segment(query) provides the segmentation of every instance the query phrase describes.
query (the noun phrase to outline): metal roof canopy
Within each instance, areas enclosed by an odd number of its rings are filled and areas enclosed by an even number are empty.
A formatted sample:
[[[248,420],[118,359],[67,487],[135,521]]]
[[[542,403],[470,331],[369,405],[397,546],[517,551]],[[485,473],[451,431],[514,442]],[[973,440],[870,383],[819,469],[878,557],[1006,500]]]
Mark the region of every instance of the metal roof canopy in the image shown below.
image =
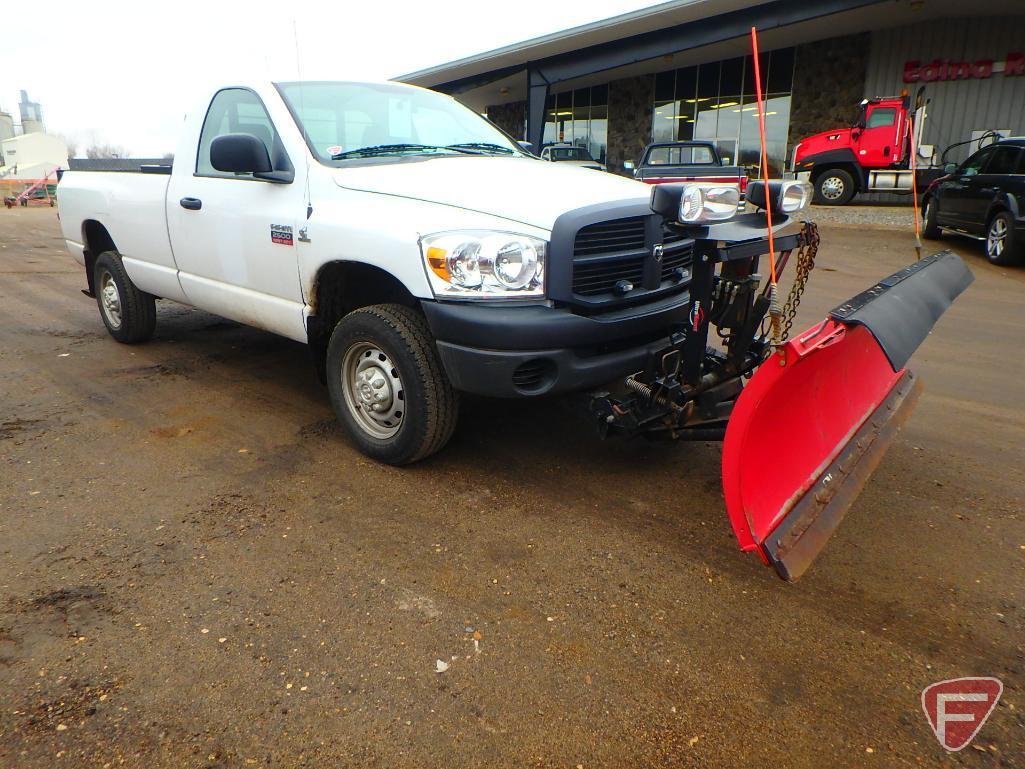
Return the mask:
[[[527,63],[527,139],[538,152],[543,134],[545,105],[552,86],[571,80],[692,49],[721,43],[748,35],[752,26],[768,31],[880,3],[885,0],[774,0],[770,2],[710,15],[678,24],[551,55]],[[452,94],[457,94],[521,72],[525,68],[521,62],[433,85],[439,90]],[[439,75],[472,66],[475,60],[471,59],[409,75],[402,79],[423,84],[439,79]],[[509,53],[511,48],[478,57],[481,62]],[[713,3],[672,3],[670,8],[708,6]],[[523,48],[537,47],[541,40],[523,44]],[[564,35],[555,39],[563,41]]]

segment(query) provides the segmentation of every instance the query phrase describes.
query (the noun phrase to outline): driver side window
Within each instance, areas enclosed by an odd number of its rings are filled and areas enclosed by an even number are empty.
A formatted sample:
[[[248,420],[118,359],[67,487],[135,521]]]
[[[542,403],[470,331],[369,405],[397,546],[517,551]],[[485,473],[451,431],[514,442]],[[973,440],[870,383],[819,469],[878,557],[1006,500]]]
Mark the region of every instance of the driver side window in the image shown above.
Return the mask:
[[[200,137],[195,175],[230,178],[252,178],[252,174],[237,174],[215,170],[210,161],[210,146],[216,137],[227,134],[242,133],[254,136],[264,143],[275,167],[279,164],[274,162],[283,151],[280,140],[271,120],[258,96],[250,90],[239,88],[221,90],[215,95],[207,112]]]
[[[962,165],[959,171],[962,175],[971,176],[978,174],[996,148],[992,146],[987,146],[974,154]]]
[[[894,125],[896,114],[896,110],[892,108],[875,108],[868,117],[866,127],[867,129],[890,126]]]

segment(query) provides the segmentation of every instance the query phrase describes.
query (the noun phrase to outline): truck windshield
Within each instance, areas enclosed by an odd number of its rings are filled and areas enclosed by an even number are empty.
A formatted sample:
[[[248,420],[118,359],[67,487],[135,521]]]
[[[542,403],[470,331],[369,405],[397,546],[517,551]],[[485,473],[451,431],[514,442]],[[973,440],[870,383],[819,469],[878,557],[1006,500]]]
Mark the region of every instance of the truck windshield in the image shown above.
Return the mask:
[[[524,155],[521,149],[503,133],[477,114],[447,96],[429,91],[396,84],[374,84],[339,82],[285,82],[276,84],[312,151],[321,162],[339,166],[355,158],[398,156],[418,154],[457,154]]]

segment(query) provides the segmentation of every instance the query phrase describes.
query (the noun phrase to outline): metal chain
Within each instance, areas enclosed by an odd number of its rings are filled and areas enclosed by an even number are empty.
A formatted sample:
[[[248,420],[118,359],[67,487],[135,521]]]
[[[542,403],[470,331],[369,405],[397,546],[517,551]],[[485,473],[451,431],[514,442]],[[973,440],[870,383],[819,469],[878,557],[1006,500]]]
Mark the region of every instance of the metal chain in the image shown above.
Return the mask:
[[[814,268],[820,239],[817,226],[814,222],[805,222],[800,238],[794,282],[782,310],[783,320],[783,325],[780,343],[784,342],[788,338],[811,272]]]

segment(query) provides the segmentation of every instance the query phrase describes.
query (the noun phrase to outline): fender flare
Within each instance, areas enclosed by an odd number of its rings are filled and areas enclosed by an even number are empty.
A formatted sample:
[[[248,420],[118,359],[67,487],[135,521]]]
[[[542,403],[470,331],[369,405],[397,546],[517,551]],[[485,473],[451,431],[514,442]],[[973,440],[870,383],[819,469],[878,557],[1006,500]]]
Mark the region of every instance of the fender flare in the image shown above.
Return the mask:
[[[811,178],[815,179],[819,173],[834,168],[840,168],[850,173],[858,186],[857,192],[862,192],[866,185],[865,170],[860,166],[854,153],[850,148],[838,148],[833,150],[817,153],[804,158],[795,170],[810,172]]]
[[[1004,210],[1009,211],[1016,221],[1022,220],[1022,213],[1019,208],[1018,203],[1014,195],[1005,191],[1000,193],[996,199],[990,204],[987,210],[984,226],[987,225],[994,215],[998,212]]]

